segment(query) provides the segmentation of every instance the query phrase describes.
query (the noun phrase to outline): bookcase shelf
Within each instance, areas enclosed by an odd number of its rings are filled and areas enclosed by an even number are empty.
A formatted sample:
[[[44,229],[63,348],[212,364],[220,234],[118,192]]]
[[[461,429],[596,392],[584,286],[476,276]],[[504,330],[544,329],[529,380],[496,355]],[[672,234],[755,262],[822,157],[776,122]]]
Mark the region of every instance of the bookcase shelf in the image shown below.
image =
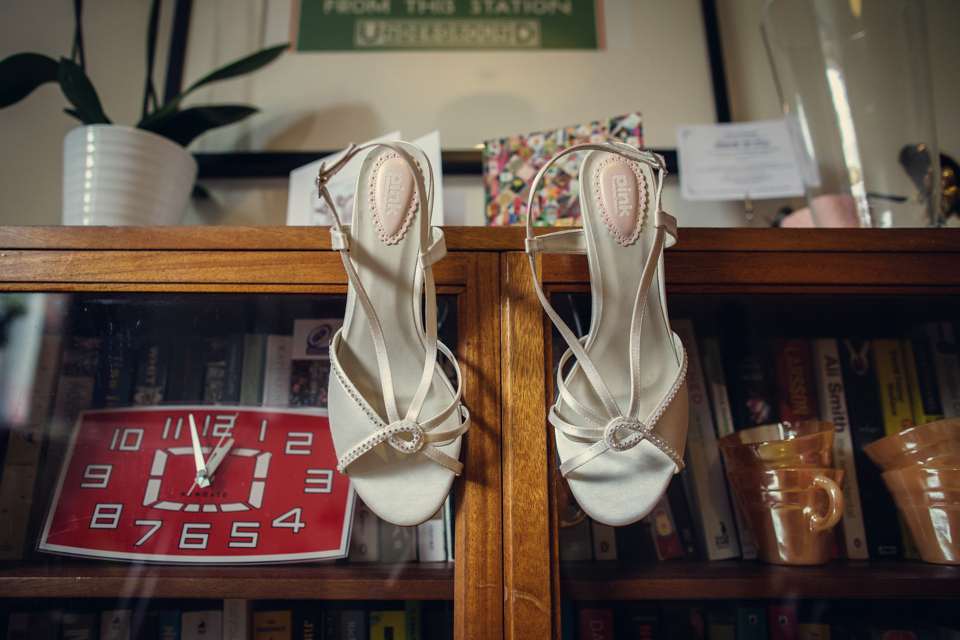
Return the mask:
[[[409,599],[430,600],[454,600],[453,563],[415,563],[396,565],[336,565],[332,564],[234,568],[222,567],[181,567],[146,565],[68,563],[64,565],[6,568],[0,569],[0,598],[123,598],[135,594],[146,594],[154,598],[206,599],[213,598],[241,598],[255,600],[397,600]]]
[[[576,600],[727,600],[880,599],[912,600],[960,598],[960,574],[955,567],[894,560],[877,562],[835,560],[823,566],[791,566],[765,565],[756,561],[724,560],[715,562],[695,561],[665,562],[647,565],[615,563],[596,563],[590,566],[567,563],[560,566],[560,586],[562,598]]]
[[[457,297],[457,353],[465,373],[465,396],[474,421],[461,455],[466,471],[456,485],[456,563],[433,565],[344,565],[336,563],[261,567],[190,567],[42,560],[0,565],[0,606],[27,598],[245,598],[259,600],[453,600],[456,638],[546,638],[559,636],[561,600],[663,601],[784,600],[810,599],[927,601],[960,600],[960,568],[909,561],[834,561],[819,567],[777,567],[752,561],[616,562],[559,563],[551,432],[544,417],[551,392],[550,327],[536,298],[520,228],[447,228],[448,257],[436,266],[439,293]],[[780,321],[800,313],[798,323],[822,316],[846,318],[859,306],[870,309],[874,323],[904,322],[914,309],[942,308],[960,318],[960,230],[736,229],[681,229],[678,245],[666,251],[666,289],[672,312],[707,316],[730,300],[744,303],[766,321]],[[219,297],[344,295],[347,286],[339,256],[330,250],[329,236],[324,229],[273,227],[124,228],[0,227],[0,291],[108,293],[140,300],[159,293]],[[589,291],[586,259],[576,256],[545,256],[536,261],[547,292],[584,294]]]

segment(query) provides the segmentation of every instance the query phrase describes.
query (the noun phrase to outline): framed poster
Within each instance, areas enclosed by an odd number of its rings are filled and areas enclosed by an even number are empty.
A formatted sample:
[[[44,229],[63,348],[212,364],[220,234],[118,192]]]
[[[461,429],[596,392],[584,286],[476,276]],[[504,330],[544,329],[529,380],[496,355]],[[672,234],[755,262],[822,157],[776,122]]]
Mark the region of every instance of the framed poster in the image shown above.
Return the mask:
[[[424,6],[468,17],[473,9],[510,10],[510,19],[525,19],[545,6],[590,8],[595,21],[596,48],[462,48],[436,47],[303,51],[291,50],[270,66],[249,76],[198,90],[197,100],[257,105],[261,113],[240,124],[209,133],[195,145],[203,177],[281,176],[317,157],[390,130],[401,130],[405,137],[416,137],[432,130],[440,130],[445,173],[480,173],[480,154],[475,148],[485,140],[532,132],[638,111],[644,116],[646,147],[672,153],[677,124],[710,123],[729,119],[713,0],[530,0],[365,0],[361,1],[321,0],[313,4],[330,15],[339,9],[378,8],[399,12]],[[294,0],[243,0],[195,2],[177,0],[189,15],[189,25],[171,45],[171,54],[181,51],[181,82],[190,83],[202,73],[264,46],[298,39],[300,1]]]

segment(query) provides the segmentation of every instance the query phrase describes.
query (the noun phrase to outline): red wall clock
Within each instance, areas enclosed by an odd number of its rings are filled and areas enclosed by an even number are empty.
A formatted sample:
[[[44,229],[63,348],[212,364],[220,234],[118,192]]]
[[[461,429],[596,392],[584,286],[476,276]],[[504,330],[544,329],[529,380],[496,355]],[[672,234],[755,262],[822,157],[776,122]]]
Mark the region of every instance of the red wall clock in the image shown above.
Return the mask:
[[[79,416],[38,545],[40,551],[118,560],[179,563],[259,563],[305,561],[346,556],[354,495],[347,478],[338,473],[325,409],[256,409],[233,407],[181,406],[88,411]]]

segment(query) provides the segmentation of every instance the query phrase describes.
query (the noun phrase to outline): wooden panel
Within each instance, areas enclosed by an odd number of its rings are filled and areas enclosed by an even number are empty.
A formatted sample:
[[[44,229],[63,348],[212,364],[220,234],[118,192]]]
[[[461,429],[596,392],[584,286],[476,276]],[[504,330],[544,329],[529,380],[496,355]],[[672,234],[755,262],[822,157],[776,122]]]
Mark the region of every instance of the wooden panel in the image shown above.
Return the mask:
[[[81,283],[180,284],[213,283],[229,285],[248,284],[347,284],[346,276],[339,254],[331,252],[291,251],[200,251],[184,252],[160,250],[131,251],[127,250],[8,250],[0,253],[0,277],[4,282],[39,283]],[[433,267],[437,281],[465,283],[463,265],[458,254],[452,254]]]
[[[501,563],[503,540],[501,520],[502,489],[500,468],[501,448],[500,404],[501,400],[500,368],[501,362],[500,344],[499,265],[496,255],[471,254],[468,260],[459,255],[457,262],[462,264],[462,277],[470,284],[458,298],[459,343],[458,349],[464,380],[464,397],[473,422],[465,437],[461,460],[464,464],[463,476],[457,481],[455,547],[455,637],[462,640],[477,638],[501,638],[503,631],[503,580]]]
[[[0,597],[32,598],[47,597],[78,597],[129,598],[133,594],[145,597],[180,598],[311,599],[353,599],[398,600],[409,598],[437,600],[453,598],[453,566],[448,564],[362,565],[339,566],[334,564],[274,566],[268,568],[180,567],[122,564],[81,565],[67,561],[64,565],[0,570]]]
[[[548,482],[548,440],[547,436],[544,352],[544,324],[542,310],[534,289],[528,260],[525,254],[512,252],[503,255],[503,343],[502,388],[504,502],[503,506],[504,546],[503,564],[505,595],[504,609],[506,638],[514,640],[551,638],[559,636],[559,593],[555,588],[556,546],[550,532],[554,517]]]
[[[643,566],[597,563],[572,564],[563,566],[562,591],[564,598],[595,600],[757,599],[762,600],[773,598],[787,600],[806,598],[821,599],[919,599],[960,598],[960,587],[956,567],[895,560],[875,562],[833,560],[825,566],[780,566],[736,560],[709,562],[666,562]]]
[[[0,249],[34,248],[61,249],[165,249],[182,251],[220,249],[243,250],[330,250],[329,230],[324,227],[248,226],[112,227],[14,226],[0,228]],[[692,251],[730,251],[755,253],[810,252],[960,252],[960,229],[796,229],[680,228],[678,245],[667,250],[667,255]],[[525,232],[523,227],[444,227],[447,246],[450,251],[523,251]],[[535,234],[551,232],[552,228],[535,228]]]

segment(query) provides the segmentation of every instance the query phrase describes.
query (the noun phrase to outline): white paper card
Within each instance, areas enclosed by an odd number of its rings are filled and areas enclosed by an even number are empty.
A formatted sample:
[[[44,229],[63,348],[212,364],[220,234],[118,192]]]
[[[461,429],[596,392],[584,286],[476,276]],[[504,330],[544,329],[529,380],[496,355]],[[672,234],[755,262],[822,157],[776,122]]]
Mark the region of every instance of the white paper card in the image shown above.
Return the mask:
[[[319,197],[315,181],[320,167],[325,162],[332,165],[344,154],[340,151],[293,170],[290,174],[286,222],[287,226],[323,226],[332,225],[333,217],[326,202]],[[352,159],[333,176],[326,185],[343,224],[349,223],[352,217],[357,179],[365,154],[361,153]],[[436,131],[411,141],[424,150],[434,170],[434,208],[432,216],[432,225],[444,225],[442,176],[441,169],[442,164],[439,132]],[[395,131],[366,142],[361,145],[402,139],[400,131]]]
[[[782,120],[742,123],[679,126],[677,132],[677,149],[682,198],[689,200],[726,200],[761,199],[802,196],[805,192],[799,168],[786,125]]]

